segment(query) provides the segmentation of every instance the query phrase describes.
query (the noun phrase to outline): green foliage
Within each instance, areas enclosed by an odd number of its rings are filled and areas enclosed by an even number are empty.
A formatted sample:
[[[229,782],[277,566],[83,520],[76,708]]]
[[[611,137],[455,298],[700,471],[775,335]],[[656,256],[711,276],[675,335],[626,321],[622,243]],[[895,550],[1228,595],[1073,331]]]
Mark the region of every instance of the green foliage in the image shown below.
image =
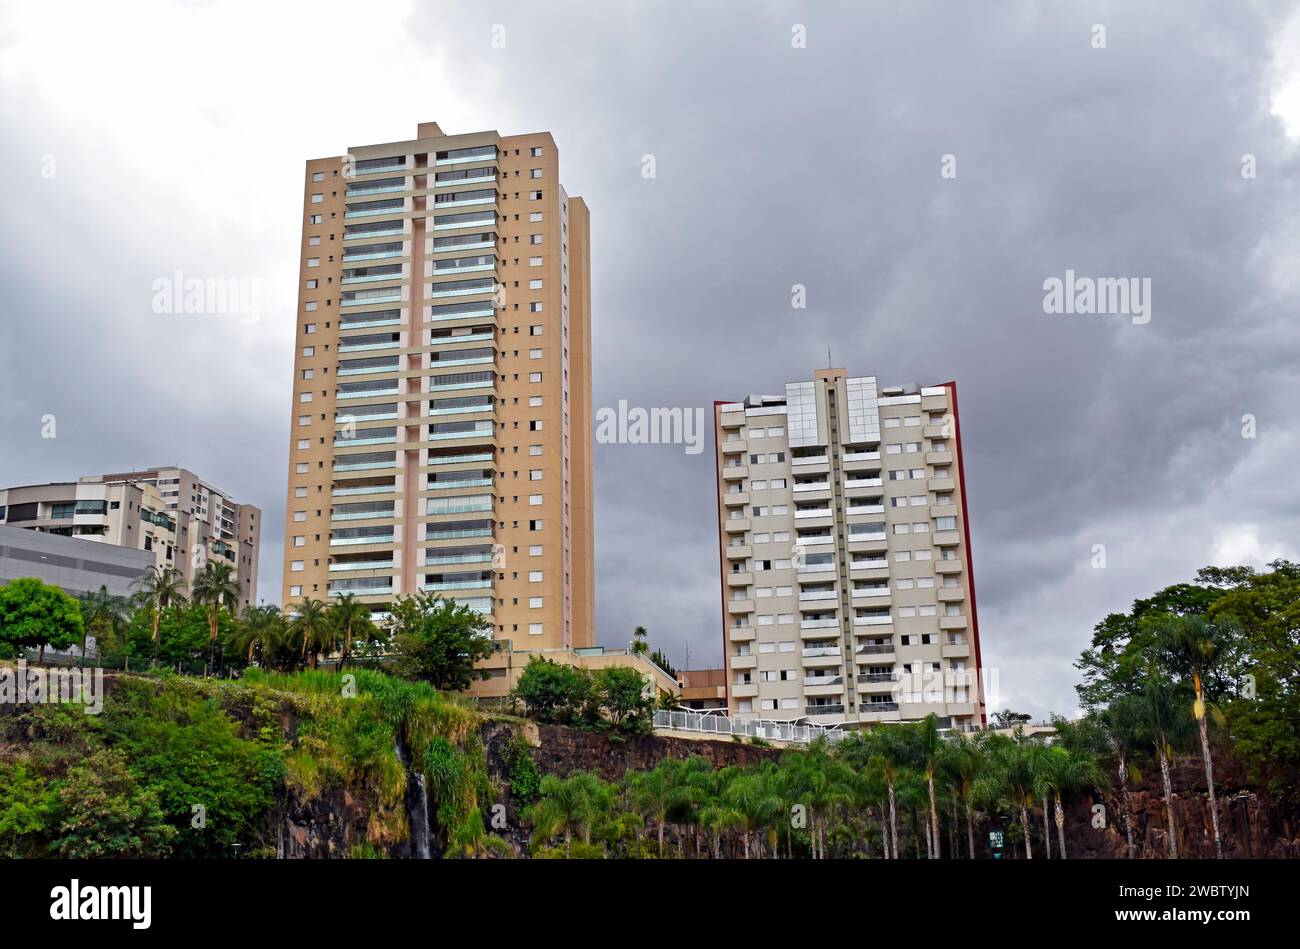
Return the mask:
[[[20,578],[0,587],[0,645],[8,655],[20,654],[21,649],[50,647],[62,650],[82,642],[84,627],[80,602],[59,588],[34,578]]]
[[[26,764],[21,762],[12,764],[0,762],[0,845],[6,858],[37,856],[41,853],[44,839],[51,833],[56,825],[58,804],[56,792],[42,775],[36,773]]]
[[[528,714],[546,723],[580,724],[591,701],[593,688],[592,677],[588,670],[554,662],[534,655],[523,670],[511,695],[523,704]]]
[[[51,849],[66,858],[166,857],[178,832],[166,819],[154,793],[141,787],[129,769],[125,757],[119,752],[106,749],[97,752],[83,763],[73,767],[58,791],[60,818]]]
[[[652,730],[655,699],[647,694],[647,682],[637,670],[624,666],[612,666],[592,671],[585,668],[569,666],[534,656],[522,672],[511,696],[522,703],[529,714],[543,722],[564,724],[587,729],[611,729],[619,734],[646,734]]]
[[[523,808],[535,802],[540,792],[541,774],[531,756],[526,742],[518,741],[514,747],[514,754],[509,773],[509,779],[511,794],[517,806]]]
[[[240,737],[236,722],[221,710],[216,700],[185,689],[130,679],[118,681],[112,701],[92,723],[107,743],[124,754],[134,777],[157,801],[169,823],[178,831],[172,843],[174,855],[185,857],[229,856],[233,845],[252,836],[257,825],[273,805],[275,789],[284,781],[284,766],[279,748]],[[200,808],[202,826],[194,827],[196,808]]]
[[[412,596],[399,597],[393,607],[393,644],[396,650],[398,672],[407,678],[426,680],[443,691],[464,691],[475,678],[486,678],[486,673],[475,669],[475,663],[491,655],[490,625],[480,614],[455,601],[419,593]]]

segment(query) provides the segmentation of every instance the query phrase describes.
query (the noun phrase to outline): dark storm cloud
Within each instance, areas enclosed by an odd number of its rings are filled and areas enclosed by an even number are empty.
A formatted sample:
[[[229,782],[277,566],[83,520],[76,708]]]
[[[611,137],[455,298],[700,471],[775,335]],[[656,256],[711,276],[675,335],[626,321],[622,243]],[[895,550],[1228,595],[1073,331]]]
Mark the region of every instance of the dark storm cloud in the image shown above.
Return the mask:
[[[302,159],[366,141],[406,139],[418,120],[439,119],[446,131],[554,132],[566,187],[592,207],[595,405],[703,407],[807,377],[826,360],[885,382],[958,380],[985,661],[999,666],[1003,701],[1036,713],[1073,708],[1071,660],[1100,616],[1211,561],[1291,553],[1299,516],[1290,483],[1297,458],[1295,287],[1295,150],[1269,109],[1270,55],[1289,5],[1226,8],[1211,4],[549,4],[416,5],[386,32],[405,37],[395,54],[369,45],[357,54],[377,71],[415,61],[436,65],[443,85],[385,81],[382,107],[361,96],[333,113],[304,100],[305,117],[260,144],[288,163],[266,162],[265,201],[192,194],[191,201],[236,206],[199,232],[175,227],[140,173],[104,183],[130,203],[90,199],[91,185],[51,189],[32,170],[43,151],[95,158],[74,127],[50,128],[11,97],[4,107],[5,171],[30,182],[5,215],[2,481],[47,480],[142,462],[178,461],[266,508],[261,594],[273,598],[279,582],[292,319],[269,301],[258,328],[211,320],[160,322],[133,293],[173,268],[261,276],[291,308]],[[676,663],[719,664],[722,646],[712,459],[674,446],[600,445],[595,446],[599,641],[622,646],[639,623]],[[1117,317],[1044,315],[1042,282],[1069,269],[1081,275],[1151,278],[1154,316],[1144,327]],[[302,97],[287,77],[247,63],[266,95],[241,107],[293,116]],[[57,411],[61,438],[42,444],[34,416]],[[237,133],[225,145],[231,165],[249,159]],[[1259,439],[1239,437],[1244,413],[1259,418]],[[1241,179],[1242,154],[1256,155],[1258,179]],[[807,287],[807,309],[791,308],[791,285]],[[807,49],[791,47],[791,25],[806,25]],[[238,111],[219,101],[222,122],[240,131]],[[957,178],[940,178],[943,155],[956,156]],[[1096,544],[1107,546],[1106,569],[1089,566]],[[1096,23],[1106,26],[1106,49],[1090,45]],[[642,177],[644,155],[654,156],[655,178]],[[69,249],[69,233],[85,233],[88,245]]]

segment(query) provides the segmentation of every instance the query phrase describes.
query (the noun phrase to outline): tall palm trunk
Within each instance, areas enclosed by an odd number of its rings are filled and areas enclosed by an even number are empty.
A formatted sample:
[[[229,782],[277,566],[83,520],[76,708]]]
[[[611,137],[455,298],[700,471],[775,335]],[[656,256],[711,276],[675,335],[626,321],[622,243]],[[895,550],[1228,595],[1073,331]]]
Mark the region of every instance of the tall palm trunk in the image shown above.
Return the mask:
[[[965,804],[968,844],[968,859],[975,859],[975,843],[973,821],[972,811],[969,803],[967,800]]]
[[[215,650],[217,639],[217,630],[218,622],[215,607],[209,618],[210,632],[210,653],[209,666],[215,670]]]
[[[898,859],[899,854],[896,800],[895,788],[891,775],[888,780],[888,793],[890,824],[892,844],[892,851],[894,855],[894,859]]]
[[[1168,852],[1171,859],[1178,859],[1178,853],[1175,823],[1172,805],[1172,790],[1169,767],[1163,736],[1161,736],[1161,740],[1158,744],[1157,748],[1163,783],[1163,789],[1168,831]]]
[[[1051,832],[1050,827],[1052,804],[1052,800],[1050,795],[1045,795],[1043,810],[1045,855],[1045,859],[1051,860],[1052,856]]]
[[[940,859],[940,827],[938,817],[933,770],[929,770],[927,774],[930,807],[929,820],[933,842],[930,852],[930,859]]]
[[[1118,765],[1124,815],[1126,838],[1126,859],[1134,859],[1135,851],[1133,836],[1131,809],[1126,758],[1123,754],[1118,759]]]
[[[1208,731],[1204,708],[1202,703],[1198,725],[1207,783],[1209,806],[1211,815],[1214,838],[1216,859],[1223,859],[1223,854],[1216,799],[1212,760],[1208,738]]]
[[[888,860],[892,859],[889,834],[889,829],[884,809],[882,807],[880,815],[880,820],[882,835],[882,844],[884,859]]]
[[[1064,817],[1062,800],[1058,789],[1056,793],[1055,810],[1056,825],[1059,845],[1060,859],[1067,859],[1064,826]]]
[[[153,618],[153,634],[152,636],[153,650],[152,662],[151,667],[157,665],[157,661],[160,643],[160,622],[161,618],[160,611],[155,610]]]
[[[1021,824],[1024,835],[1024,846],[1026,859],[1032,860],[1031,831],[1032,830],[1026,806],[1022,798],[1019,806],[1021,818]]]

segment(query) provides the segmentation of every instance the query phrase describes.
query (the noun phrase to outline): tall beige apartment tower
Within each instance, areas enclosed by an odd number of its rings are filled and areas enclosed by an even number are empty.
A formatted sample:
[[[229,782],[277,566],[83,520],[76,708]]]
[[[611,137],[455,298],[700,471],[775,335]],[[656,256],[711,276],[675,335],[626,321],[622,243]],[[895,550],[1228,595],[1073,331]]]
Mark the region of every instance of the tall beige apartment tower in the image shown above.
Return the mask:
[[[947,728],[981,723],[979,635],[969,544],[956,385],[878,387],[875,377],[848,377],[844,369],[824,369],[810,381],[786,384],[784,394],[715,404],[722,602],[728,708],[734,717],[856,728],[881,722],[919,720],[933,711]]]
[[[283,601],[290,608],[307,596],[327,601],[349,591],[381,618],[396,596],[424,591],[450,596],[485,615],[503,648],[521,650],[577,648],[592,645],[594,619],[588,208],[560,185],[558,149],[549,132],[504,137],[493,131],[446,136],[436,123],[421,123],[413,140],[349,148],[347,155],[309,160],[305,169],[299,300],[296,327]]]

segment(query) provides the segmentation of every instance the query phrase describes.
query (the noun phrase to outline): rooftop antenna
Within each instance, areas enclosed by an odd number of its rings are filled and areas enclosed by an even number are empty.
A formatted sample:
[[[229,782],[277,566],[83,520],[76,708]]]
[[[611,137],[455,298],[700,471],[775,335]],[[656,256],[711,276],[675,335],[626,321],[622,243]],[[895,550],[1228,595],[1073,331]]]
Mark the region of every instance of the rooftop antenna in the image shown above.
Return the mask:
[[[831,349],[828,345],[827,352],[827,359],[828,363],[827,367],[828,369],[833,368],[833,364],[831,352]]]

